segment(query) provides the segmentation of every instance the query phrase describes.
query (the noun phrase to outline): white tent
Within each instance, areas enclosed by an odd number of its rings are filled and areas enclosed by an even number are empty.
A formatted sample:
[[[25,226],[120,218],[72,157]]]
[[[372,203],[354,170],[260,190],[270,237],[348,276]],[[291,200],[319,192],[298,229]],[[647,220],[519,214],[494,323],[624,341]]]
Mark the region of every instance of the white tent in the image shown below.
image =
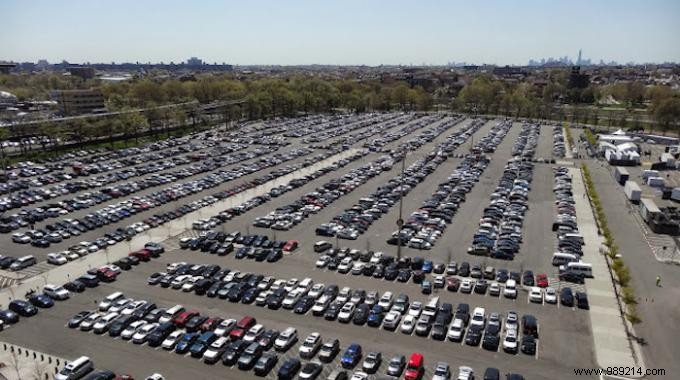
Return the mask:
[[[616,135],[623,136],[627,134],[621,129],[619,129],[611,134]]]

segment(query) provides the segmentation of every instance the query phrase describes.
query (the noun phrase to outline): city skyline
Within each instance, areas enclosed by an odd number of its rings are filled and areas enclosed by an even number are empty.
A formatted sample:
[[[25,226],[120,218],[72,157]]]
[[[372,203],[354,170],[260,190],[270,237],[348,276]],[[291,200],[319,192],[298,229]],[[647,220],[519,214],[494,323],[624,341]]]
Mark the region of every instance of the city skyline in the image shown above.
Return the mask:
[[[455,60],[478,64],[525,65],[531,58],[571,56],[581,48],[597,60],[624,62],[680,62],[680,47],[675,36],[680,35],[680,25],[673,21],[680,12],[680,2],[657,0],[643,3],[628,1],[591,3],[580,0],[555,4],[531,0],[515,5],[495,0],[470,3],[458,2],[424,1],[415,8],[405,1],[362,3],[358,1],[330,2],[291,1],[283,4],[269,0],[250,2],[212,2],[196,7],[180,1],[149,1],[140,3],[123,0],[111,8],[78,0],[55,3],[42,0],[23,2],[10,0],[5,3],[0,21],[8,31],[0,37],[1,60],[35,62],[39,60],[79,62],[179,62],[191,56],[201,57],[207,62],[223,62],[239,65],[300,65],[313,64],[336,65],[444,65]]]

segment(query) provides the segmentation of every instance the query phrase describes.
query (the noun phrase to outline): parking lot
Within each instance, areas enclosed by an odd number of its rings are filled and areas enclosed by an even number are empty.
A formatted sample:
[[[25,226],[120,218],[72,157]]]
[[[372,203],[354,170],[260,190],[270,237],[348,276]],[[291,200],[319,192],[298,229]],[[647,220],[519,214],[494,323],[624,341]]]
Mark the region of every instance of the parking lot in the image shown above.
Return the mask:
[[[234,163],[209,161],[216,146],[205,146],[184,154],[207,153],[196,162],[213,162],[206,172],[129,194],[128,198],[149,195],[161,188],[222,171],[241,171],[210,187],[201,185],[194,193],[137,212],[125,218],[43,248],[11,242],[13,232],[25,232],[27,227],[0,236],[4,255],[16,257],[34,253],[39,264],[19,271],[32,276],[53,265],[44,262],[48,253],[64,251],[84,240],[92,242],[107,233],[173,210],[219,192],[253,183],[256,179],[291,165],[303,165],[313,157],[353,148],[366,150],[362,155],[294,186],[283,186],[277,194],[236,212],[207,230],[266,236],[271,240],[298,242],[298,248],[272,262],[236,257],[240,242],[224,255],[180,248],[180,236],[162,242],[167,252],[120,274],[114,282],[100,284],[14,325],[5,328],[4,340],[67,358],[88,354],[98,367],[139,376],[161,371],[168,379],[205,378],[249,378],[254,374],[220,364],[206,365],[199,360],[159,348],[69,328],[65,324],[77,311],[95,309],[100,301],[117,290],[136,300],[148,300],[165,309],[177,304],[213,317],[240,319],[249,314],[267,329],[282,331],[290,326],[297,329],[299,342],[278,357],[278,363],[266,377],[273,379],[285,360],[298,356],[298,347],[311,332],[320,332],[323,342],[338,337],[341,351],[330,363],[323,363],[322,379],[338,366],[343,352],[352,343],[360,344],[365,355],[372,351],[382,353],[382,363],[375,375],[384,375],[391,357],[419,352],[425,356],[425,378],[430,378],[436,362],[447,362],[455,378],[459,366],[470,366],[480,378],[488,367],[497,367],[501,373],[520,373],[528,379],[574,378],[573,368],[596,367],[588,311],[561,303],[531,302],[529,295],[530,286],[518,286],[516,298],[475,291],[468,293],[436,286],[424,295],[422,281],[415,283],[411,276],[404,282],[370,274],[342,274],[316,262],[324,253],[314,252],[313,244],[324,239],[337,248],[378,251],[396,259],[398,247],[387,242],[398,228],[400,202],[386,203],[361,233],[348,239],[317,235],[317,228],[355,206],[386,183],[401,180],[402,162],[407,174],[422,173],[422,178],[403,192],[402,218],[408,221],[453,173],[469,170],[469,163],[485,162],[454,212],[428,250],[402,246],[400,255],[446,265],[452,261],[512,272],[546,274],[549,286],[560,292],[565,286],[581,292],[583,285],[560,280],[551,259],[558,246],[558,237],[551,227],[556,216],[554,164],[541,160],[553,157],[553,129],[547,125],[533,127],[507,121],[507,130],[498,135],[494,151],[475,153],[474,161],[466,157],[473,147],[501,125],[501,120],[473,120],[451,115],[380,114],[337,118],[323,125],[318,118],[247,126],[240,136],[241,151],[220,154],[226,156],[262,149],[262,135],[275,135],[259,154]],[[285,280],[309,278],[315,283],[398,295],[426,304],[431,297],[438,296],[440,304],[450,303],[455,311],[459,304],[485,308],[486,314],[498,313],[501,321],[500,342],[494,350],[462,341],[441,340],[361,324],[343,323],[312,315],[311,311],[299,314],[285,308],[274,309],[147,284],[147,277],[176,262],[211,265]],[[522,238],[512,260],[466,253],[479,231],[481,221],[504,172],[519,172],[519,160],[512,161],[515,149],[532,152],[524,165],[531,174],[525,196],[528,206],[518,227]],[[505,321],[510,311],[536,317],[540,330],[534,354],[503,352],[502,344],[507,331]],[[257,227],[253,222],[282,206],[297,205],[306,204],[307,210],[297,209],[299,219],[276,228]],[[94,210],[121,201],[124,196],[36,223],[36,229],[63,218],[83,218]],[[216,132],[211,135],[191,136],[184,145],[226,139],[218,144],[228,144],[228,132]],[[442,273],[443,281],[454,278],[461,282],[478,280],[464,275]],[[151,176],[192,166],[188,163],[139,177]],[[521,135],[536,140],[516,148]],[[205,231],[191,230],[181,237],[200,236]],[[435,282],[438,273],[425,274],[425,281]],[[47,200],[23,207],[33,208],[56,201]],[[340,190],[325,185],[340,183]]]

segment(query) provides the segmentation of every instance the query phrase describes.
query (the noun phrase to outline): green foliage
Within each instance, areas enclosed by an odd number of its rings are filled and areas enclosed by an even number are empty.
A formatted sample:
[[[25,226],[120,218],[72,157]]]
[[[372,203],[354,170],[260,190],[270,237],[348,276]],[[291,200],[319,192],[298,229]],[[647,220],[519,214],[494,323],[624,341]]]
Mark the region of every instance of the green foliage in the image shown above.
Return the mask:
[[[574,142],[570,127],[569,127],[568,123],[564,123],[564,127],[566,138],[569,144],[569,147],[572,148],[574,147]]]
[[[592,146],[594,147],[597,146],[597,140],[596,138],[590,130],[591,129],[585,128],[584,129],[584,134],[588,143]]]
[[[623,302],[627,305],[637,304],[637,301],[634,292],[632,288],[628,286],[626,286],[622,288],[622,295]]]

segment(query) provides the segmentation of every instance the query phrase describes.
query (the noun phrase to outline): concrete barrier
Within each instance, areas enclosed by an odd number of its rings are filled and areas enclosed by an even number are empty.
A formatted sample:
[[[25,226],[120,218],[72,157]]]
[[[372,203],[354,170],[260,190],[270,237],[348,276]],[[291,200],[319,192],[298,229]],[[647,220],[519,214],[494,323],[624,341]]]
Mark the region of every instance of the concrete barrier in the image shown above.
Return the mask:
[[[61,366],[66,360],[37,351],[9,343],[2,342],[2,351],[0,351],[0,363],[5,364],[0,371],[1,375],[11,376],[7,378],[14,378],[19,374],[20,378],[43,378],[48,379],[59,371]]]
[[[6,305],[12,300],[21,297],[30,290],[40,289],[47,284],[63,284],[83,274],[89,269],[99,267],[127,256],[129,252],[143,248],[145,243],[152,241],[160,242],[183,233],[191,229],[192,221],[211,217],[226,209],[237,206],[254,197],[263,195],[281,184],[303,177],[353,155],[361,150],[351,149],[327,158],[315,164],[295,171],[225,199],[218,201],[211,205],[194,211],[174,220],[136,235],[129,240],[108,247],[102,251],[82,257],[64,265],[56,267],[3,289],[0,293],[0,305]]]

